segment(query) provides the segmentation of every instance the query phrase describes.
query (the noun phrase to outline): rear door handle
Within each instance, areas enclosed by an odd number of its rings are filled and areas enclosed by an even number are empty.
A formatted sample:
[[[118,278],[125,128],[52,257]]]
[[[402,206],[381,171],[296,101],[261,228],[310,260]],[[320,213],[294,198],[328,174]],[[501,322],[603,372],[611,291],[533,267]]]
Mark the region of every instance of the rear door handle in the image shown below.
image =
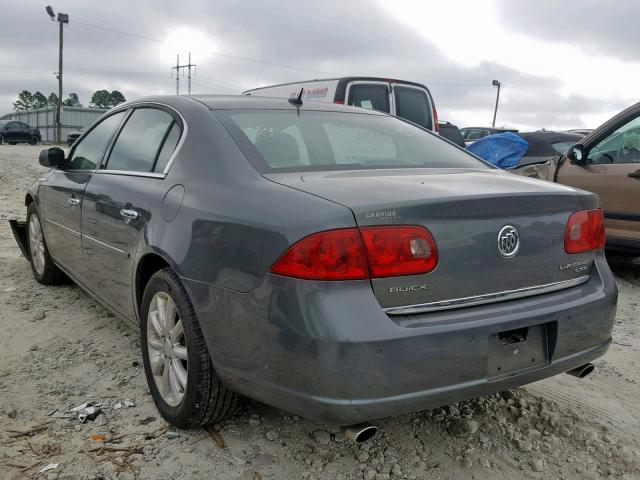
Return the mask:
[[[72,206],[79,206],[81,202],[82,201],[78,198],[74,197],[70,197],[68,200],[68,203]]]
[[[628,174],[628,177],[635,178],[640,178],[640,169],[636,171]]]
[[[137,219],[139,215],[137,211],[136,210],[128,209],[121,209],[120,212],[121,216],[126,220],[124,221]]]

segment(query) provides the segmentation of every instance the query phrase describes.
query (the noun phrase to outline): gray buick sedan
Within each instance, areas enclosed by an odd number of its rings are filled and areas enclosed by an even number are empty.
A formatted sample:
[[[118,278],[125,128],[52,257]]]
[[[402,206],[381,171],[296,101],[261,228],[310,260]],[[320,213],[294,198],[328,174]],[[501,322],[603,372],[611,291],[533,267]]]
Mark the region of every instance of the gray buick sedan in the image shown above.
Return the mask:
[[[25,195],[26,220],[10,222],[37,281],[49,285],[69,277],[116,314],[140,327],[142,357],[151,395],[161,414],[172,424],[183,427],[202,425],[232,415],[243,395],[305,417],[343,425],[442,405],[511,388],[570,370],[579,377],[594,368],[588,363],[605,353],[610,343],[617,298],[616,286],[603,254],[604,222],[595,194],[513,175],[490,166],[449,142],[409,122],[378,112],[336,105],[244,96],[158,96],[120,104],[83,133],[67,155],[55,147],[42,152],[40,162],[52,169],[33,184]]]

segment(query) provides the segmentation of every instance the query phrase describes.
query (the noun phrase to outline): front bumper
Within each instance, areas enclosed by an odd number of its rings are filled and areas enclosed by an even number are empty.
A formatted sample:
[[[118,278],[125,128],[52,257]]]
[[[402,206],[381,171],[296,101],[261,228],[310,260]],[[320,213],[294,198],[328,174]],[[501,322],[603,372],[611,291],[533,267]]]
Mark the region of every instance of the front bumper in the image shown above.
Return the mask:
[[[615,282],[603,256],[599,253],[589,282],[553,293],[493,304],[432,313],[389,317],[379,307],[368,282],[310,282],[269,275],[260,287],[247,295],[184,279],[194,304],[218,375],[228,387],[244,395],[307,418],[343,425],[434,407],[519,386],[567,371],[597,358],[605,353],[610,343],[617,298]],[[499,372],[492,370],[491,338],[501,331],[534,327],[542,324],[548,330],[545,360],[528,367]]]

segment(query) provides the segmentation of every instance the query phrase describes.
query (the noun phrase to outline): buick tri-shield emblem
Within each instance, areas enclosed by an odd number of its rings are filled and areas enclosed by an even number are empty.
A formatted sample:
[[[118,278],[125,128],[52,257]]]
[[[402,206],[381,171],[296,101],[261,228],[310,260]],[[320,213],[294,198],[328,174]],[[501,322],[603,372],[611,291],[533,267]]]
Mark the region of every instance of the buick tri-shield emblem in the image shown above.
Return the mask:
[[[500,231],[498,235],[498,250],[503,257],[509,258],[515,256],[519,248],[519,235],[517,229],[510,225],[505,225]]]

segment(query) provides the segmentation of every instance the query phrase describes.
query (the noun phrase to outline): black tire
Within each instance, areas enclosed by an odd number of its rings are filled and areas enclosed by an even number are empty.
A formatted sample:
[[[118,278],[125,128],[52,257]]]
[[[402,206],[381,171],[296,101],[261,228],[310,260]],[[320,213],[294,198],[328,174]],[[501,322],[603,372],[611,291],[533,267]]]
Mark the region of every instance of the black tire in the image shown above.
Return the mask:
[[[39,141],[38,137],[34,135],[35,136],[32,136],[29,142],[30,145],[38,145]]]
[[[42,239],[44,246],[44,267],[42,273],[39,273],[35,267],[33,258],[30,258],[30,262],[33,274],[36,280],[43,285],[57,285],[61,283],[65,280],[65,275],[53,262],[50,256],[44,235],[42,233]],[[30,229],[29,229],[31,217],[35,215],[41,225],[40,219],[34,202],[33,202],[28,205],[27,212],[27,247],[31,253],[30,244]]]
[[[3,135],[1,133],[0,136],[0,145],[4,144],[5,143],[5,139]]]
[[[16,142],[8,142],[9,145],[15,145],[18,143]]]
[[[196,314],[184,287],[176,274],[169,268],[163,268],[151,277],[145,289],[141,306],[141,346],[144,369],[151,395],[156,406],[162,416],[172,425],[182,428],[193,428],[220,421],[235,414],[240,408],[241,397],[223,386],[216,375]],[[152,298],[159,292],[165,293],[172,299],[184,328],[184,336],[187,349],[187,385],[181,402],[174,407],[165,401],[156,384],[151,367],[147,339],[147,321]]]

